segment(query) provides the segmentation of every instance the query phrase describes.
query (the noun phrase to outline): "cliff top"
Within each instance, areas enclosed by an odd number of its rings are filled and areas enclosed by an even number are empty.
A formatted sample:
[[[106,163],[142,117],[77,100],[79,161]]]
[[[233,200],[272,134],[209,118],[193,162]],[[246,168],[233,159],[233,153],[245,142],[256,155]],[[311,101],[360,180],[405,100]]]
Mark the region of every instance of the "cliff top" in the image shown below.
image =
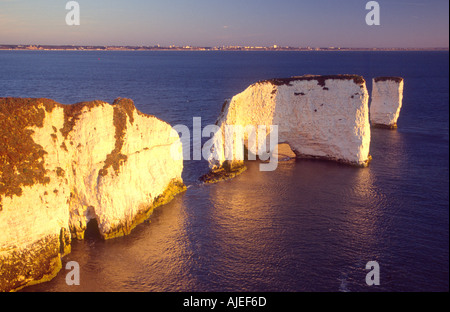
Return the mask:
[[[23,186],[30,186],[37,183],[46,184],[50,181],[44,166],[44,157],[47,153],[42,146],[35,143],[32,137],[34,131],[30,129],[34,127],[43,128],[46,113],[51,113],[56,106],[64,110],[64,123],[61,129],[53,128],[54,133],[48,135],[55,137],[58,130],[64,138],[60,148],[68,150],[65,142],[84,109],[90,110],[95,107],[111,104],[100,101],[82,102],[70,105],[64,105],[50,99],[40,98],[15,98],[9,97],[0,99],[0,212],[2,208],[1,201],[2,196],[21,196]],[[114,149],[105,161],[105,166],[98,174],[106,176],[108,167],[113,167],[117,173],[121,162],[127,158],[121,152],[128,119],[132,125],[134,121],[133,112],[135,111],[140,115],[148,117],[155,117],[138,112],[132,100],[119,98],[115,100],[112,106],[114,110],[114,120],[116,145]]]
[[[358,75],[305,75],[303,76],[295,76],[288,78],[276,78],[268,80],[264,80],[257,83],[269,82],[277,86],[285,85],[289,85],[295,81],[309,81],[316,80],[319,86],[325,87],[326,80],[353,80],[355,84],[362,85],[366,82],[363,77]]]
[[[384,77],[378,77],[374,78],[374,82],[392,81],[394,81],[398,83],[402,82],[404,79],[402,77],[386,76]]]

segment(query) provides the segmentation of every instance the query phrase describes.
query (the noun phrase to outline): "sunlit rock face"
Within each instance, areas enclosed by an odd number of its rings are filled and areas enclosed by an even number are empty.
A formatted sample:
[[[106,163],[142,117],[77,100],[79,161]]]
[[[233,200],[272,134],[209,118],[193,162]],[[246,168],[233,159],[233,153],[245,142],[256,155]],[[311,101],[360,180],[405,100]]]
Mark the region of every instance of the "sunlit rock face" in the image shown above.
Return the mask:
[[[47,99],[0,98],[0,291],[15,290],[34,283],[49,280],[61,269],[61,256],[70,252],[71,238],[83,239],[87,224],[91,219],[96,219],[100,234],[106,239],[128,234],[139,223],[147,218],[155,207],[168,201],[176,194],[185,189],[181,176],[183,166],[182,153],[179,137],[170,125],[152,116],[139,113],[131,100],[119,99],[112,105],[100,101],[88,102],[71,105],[63,105]],[[174,153],[179,153],[178,157],[172,157]],[[179,149],[172,148],[174,143]]]
[[[366,166],[369,160],[370,136],[370,130],[368,100],[368,93],[364,79],[357,75],[308,76],[262,81],[254,84],[224,104],[221,114],[216,123],[221,129],[220,133],[226,133],[225,129],[226,125],[239,125],[243,127],[263,125],[268,128],[272,125],[278,125],[278,143],[287,143],[298,157],[308,157],[328,159],[360,166]],[[226,149],[232,149],[237,156],[241,151],[241,142],[226,140],[224,135],[216,135],[209,159],[210,168],[214,171],[226,166],[237,167],[242,164],[238,157],[227,157]],[[245,143],[249,138],[248,132],[242,133]],[[247,149],[254,153],[255,149],[247,145]]]
[[[399,77],[379,77],[373,79],[373,86],[370,110],[370,120],[372,125],[376,127],[381,127],[394,129],[397,128],[397,122],[401,111],[403,99],[404,79]]]

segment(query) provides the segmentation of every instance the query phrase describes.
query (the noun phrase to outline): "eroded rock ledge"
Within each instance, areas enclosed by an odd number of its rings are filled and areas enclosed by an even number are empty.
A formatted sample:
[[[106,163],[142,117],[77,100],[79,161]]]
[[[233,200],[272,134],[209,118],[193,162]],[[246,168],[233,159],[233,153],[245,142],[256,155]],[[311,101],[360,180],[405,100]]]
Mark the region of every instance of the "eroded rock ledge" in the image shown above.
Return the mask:
[[[183,165],[180,139],[170,125],[152,116],[141,113],[136,109],[132,101],[127,99],[117,99],[113,105],[99,101],[85,102],[72,105],[63,105],[48,99],[0,98],[0,273],[0,291],[16,290],[28,285],[51,279],[61,268],[61,256],[69,252],[72,238],[83,239],[88,222],[93,219],[97,220],[100,234],[106,239],[128,234],[138,224],[150,216],[154,208],[171,200],[175,194],[186,190],[181,177]],[[179,157],[171,157],[173,143],[179,145]]]

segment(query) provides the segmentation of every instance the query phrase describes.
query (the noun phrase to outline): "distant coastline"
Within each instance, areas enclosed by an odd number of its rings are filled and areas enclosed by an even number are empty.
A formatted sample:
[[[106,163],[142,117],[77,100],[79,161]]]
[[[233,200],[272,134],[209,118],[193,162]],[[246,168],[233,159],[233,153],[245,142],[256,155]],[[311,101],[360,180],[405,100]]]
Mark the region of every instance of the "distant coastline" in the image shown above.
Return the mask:
[[[104,46],[82,45],[16,45],[0,44],[0,50],[27,51],[448,51],[450,48],[366,48],[327,47],[301,47],[279,46],[275,45],[271,46],[230,46],[210,47],[188,46],[176,46],[172,45],[166,47],[158,45],[154,46]]]

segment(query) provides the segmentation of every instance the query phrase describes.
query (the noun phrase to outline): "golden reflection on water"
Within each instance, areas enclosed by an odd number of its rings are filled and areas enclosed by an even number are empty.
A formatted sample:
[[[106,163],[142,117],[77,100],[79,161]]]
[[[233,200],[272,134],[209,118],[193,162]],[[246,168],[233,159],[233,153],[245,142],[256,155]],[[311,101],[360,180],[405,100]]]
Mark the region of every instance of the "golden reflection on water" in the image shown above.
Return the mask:
[[[47,283],[41,284],[24,289],[24,291],[57,291],[78,292],[129,291],[168,291],[187,290],[191,288],[190,284],[193,280],[186,273],[186,268],[189,264],[190,253],[186,248],[186,213],[184,207],[184,194],[180,194],[170,203],[155,210],[149,221],[136,227],[129,236],[122,237],[106,241],[87,237],[84,241],[73,241],[72,252],[63,259],[63,268],[55,279]],[[68,286],[65,281],[66,272],[64,265],[70,261],[77,261],[80,266],[80,276],[81,286]]]
[[[382,206],[385,199],[375,185],[375,179],[370,168],[357,168],[338,165],[334,163],[313,161],[282,162],[275,173],[260,173],[255,163],[248,163],[249,170],[241,176],[225,185],[215,185],[211,187],[209,199],[214,208],[214,221],[221,228],[216,239],[220,241],[224,253],[234,255],[232,272],[237,275],[265,278],[270,281],[270,275],[260,268],[269,268],[293,273],[292,278],[305,280],[305,290],[307,290],[308,273],[311,279],[317,279],[315,270],[321,271],[310,265],[316,262],[321,263],[329,262],[331,268],[344,259],[349,263],[355,263],[356,268],[364,270],[365,263],[376,259],[377,252],[373,252],[383,233],[380,220],[383,216]],[[303,274],[295,277],[294,272],[301,270],[283,266],[289,261],[288,267],[294,265],[293,258],[299,267],[305,266]],[[341,273],[332,271],[324,274],[334,282]],[[343,271],[356,269],[343,268]]]
[[[329,162],[305,161],[281,162],[275,172],[259,172],[259,162],[248,162],[249,170],[232,180],[212,185],[195,185],[166,205],[157,209],[150,219],[150,223],[139,225],[129,236],[107,241],[88,241],[75,243],[72,252],[65,261],[78,261],[81,268],[82,291],[266,291],[311,290],[312,285],[317,289],[339,289],[339,275],[352,269],[344,268],[339,263],[356,263],[356,267],[364,266],[355,256],[371,262],[380,232],[378,218],[383,217],[379,202],[384,199],[374,184],[375,179],[369,167],[362,169],[339,165]],[[40,287],[46,290],[73,291],[77,289],[65,285],[65,270],[56,279]]]
[[[218,223],[226,224],[233,237],[251,240],[256,232],[262,228],[270,227],[273,220],[279,219],[277,206],[286,204],[285,199],[293,206],[299,201],[307,201],[310,209],[320,209],[324,208],[329,212],[329,216],[337,215],[344,216],[355,238],[360,239],[363,234],[365,239],[374,239],[373,234],[377,232],[377,220],[382,213],[380,207],[386,199],[375,184],[375,178],[370,168],[357,168],[342,166],[324,162],[300,162],[281,163],[277,169],[276,174],[258,172],[256,163],[248,163],[249,170],[233,181],[229,181],[226,188],[219,184],[211,187],[209,199],[214,206],[214,213]],[[332,202],[335,204],[324,207],[322,203],[328,204]]]
[[[283,265],[283,244],[278,244],[280,231],[278,222],[277,199],[283,194],[277,193],[277,187],[271,188],[267,181],[270,175],[258,171],[254,164],[249,164],[249,170],[233,181],[225,182],[226,185],[213,185],[208,196],[212,206],[214,217],[212,221],[218,229],[215,238],[218,242],[220,257],[217,258],[220,267],[225,268],[224,272],[229,272],[226,277],[220,271],[216,272],[217,278],[222,280],[231,279],[238,280],[238,277],[256,283],[255,287],[270,284],[276,274],[277,268]],[[243,284],[241,289],[234,289],[244,291],[248,289]],[[261,191],[266,195],[261,198]]]
[[[382,217],[383,212],[381,208],[382,204],[385,199],[385,196],[379,192],[378,188],[374,184],[374,177],[370,168],[364,168],[355,171],[350,192],[346,193],[344,200],[347,204],[349,208],[349,212],[346,214],[349,233],[355,240],[365,242],[366,246],[375,244],[379,238],[377,236],[382,232],[379,226],[379,218]]]

